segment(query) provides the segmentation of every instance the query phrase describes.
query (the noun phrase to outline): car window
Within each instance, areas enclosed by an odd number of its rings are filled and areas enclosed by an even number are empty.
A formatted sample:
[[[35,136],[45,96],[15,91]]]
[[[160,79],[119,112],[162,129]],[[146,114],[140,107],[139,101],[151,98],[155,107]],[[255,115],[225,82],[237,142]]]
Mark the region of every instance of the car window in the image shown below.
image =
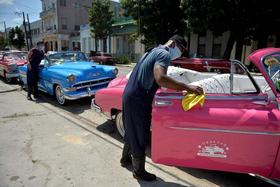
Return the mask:
[[[231,75],[233,76],[232,79],[232,93],[236,94],[247,93],[256,93],[257,91],[256,87],[255,86],[249,76],[245,70],[241,65],[237,63],[233,63],[232,65],[231,72],[232,70]]]
[[[22,59],[22,58],[19,54],[15,53],[9,53],[4,55],[4,60],[9,60],[7,61],[13,60],[17,61]]]
[[[270,55],[265,57],[263,60],[263,64],[265,69],[275,86],[278,92],[280,93],[280,54],[273,54],[275,55]]]
[[[57,53],[49,55],[48,57],[51,63],[51,64],[58,63],[62,63],[66,61],[71,62],[83,61],[87,61],[87,58],[85,54],[81,52],[66,52],[64,53]]]

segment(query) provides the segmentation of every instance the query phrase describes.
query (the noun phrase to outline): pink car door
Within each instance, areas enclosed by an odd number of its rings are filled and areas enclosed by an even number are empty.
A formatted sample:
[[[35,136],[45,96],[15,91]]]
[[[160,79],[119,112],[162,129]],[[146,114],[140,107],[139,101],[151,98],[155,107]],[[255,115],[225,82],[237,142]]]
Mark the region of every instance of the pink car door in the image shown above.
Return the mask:
[[[152,118],[152,158],[154,162],[169,165],[199,168],[246,173],[253,173],[265,176],[269,176],[271,174],[278,151],[280,138],[280,112],[274,102],[269,102],[269,98],[267,93],[262,93],[252,80],[248,77],[238,74],[233,74],[232,82],[247,81],[246,85],[252,85],[241,88],[237,88],[238,83],[229,85],[231,89],[230,93],[216,93],[210,90],[203,107],[196,106],[188,111],[184,111],[181,105],[182,93],[166,93],[162,91],[155,96]],[[204,86],[204,90],[209,88]]]

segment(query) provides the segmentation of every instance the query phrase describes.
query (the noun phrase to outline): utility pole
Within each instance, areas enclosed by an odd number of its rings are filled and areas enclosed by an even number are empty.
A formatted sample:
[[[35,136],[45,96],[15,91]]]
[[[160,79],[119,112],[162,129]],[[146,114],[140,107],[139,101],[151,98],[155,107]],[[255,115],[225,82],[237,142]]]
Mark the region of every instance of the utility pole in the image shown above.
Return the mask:
[[[27,13],[27,18],[29,30],[29,36],[28,34],[30,41],[31,48],[33,46],[32,39],[32,35],[30,27],[29,17]]]
[[[26,41],[28,52],[30,48],[29,47],[28,38],[28,34],[26,29],[26,25],[24,12],[22,12],[23,16],[23,23],[25,31]]]
[[[5,34],[5,38],[7,41],[7,46],[9,46],[9,40],[7,32],[6,25],[6,24],[4,20],[4,26]]]

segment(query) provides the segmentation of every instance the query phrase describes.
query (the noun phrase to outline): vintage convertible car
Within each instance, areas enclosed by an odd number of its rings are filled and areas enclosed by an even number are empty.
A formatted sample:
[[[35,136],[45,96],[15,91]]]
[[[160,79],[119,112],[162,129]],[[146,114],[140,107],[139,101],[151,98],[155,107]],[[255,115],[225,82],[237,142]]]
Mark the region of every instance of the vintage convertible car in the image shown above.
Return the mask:
[[[59,104],[63,105],[69,100],[73,100],[94,95],[97,90],[107,87],[108,83],[115,78],[118,72],[118,69],[110,66],[99,65],[95,63],[88,61],[84,53],[80,52],[60,52],[48,55],[41,62],[39,69],[39,82],[38,86],[41,91],[48,93],[55,96]],[[26,65],[19,68],[20,74],[20,82],[21,80],[26,87],[27,81],[26,73],[27,71],[27,67]]]
[[[152,116],[152,160],[157,163],[169,165],[235,172],[246,173],[250,173],[272,179],[280,180],[280,60],[280,48],[267,48],[253,52],[248,58],[260,70],[261,74],[250,74],[243,64],[238,61],[231,61],[230,73],[221,74],[209,73],[202,73],[190,70],[172,67],[168,71],[169,75],[182,82],[203,87],[206,94],[206,99],[203,107],[197,106],[188,111],[184,111],[182,107],[182,93],[162,88],[158,90],[154,100]],[[124,130],[122,124],[121,109],[122,111],[121,98],[128,76],[126,77],[120,77],[112,81],[106,89],[99,90],[96,94],[92,102],[92,108],[116,117],[116,123],[119,131],[123,136]]]
[[[27,58],[27,52],[23,51],[9,51],[1,53],[0,58],[0,75],[4,78],[6,82],[10,83],[13,79],[17,79],[19,75],[18,67],[21,66],[22,66],[27,63],[26,56]]]

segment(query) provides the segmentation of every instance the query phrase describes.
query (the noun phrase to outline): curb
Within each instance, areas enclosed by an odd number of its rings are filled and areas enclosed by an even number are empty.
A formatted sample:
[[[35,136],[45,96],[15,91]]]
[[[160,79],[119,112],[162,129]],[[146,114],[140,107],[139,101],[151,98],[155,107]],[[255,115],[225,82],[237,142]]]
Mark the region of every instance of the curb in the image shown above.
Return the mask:
[[[14,87],[5,83],[0,80],[0,93],[12,92],[17,90],[18,89]]]
[[[136,64],[134,63],[132,64],[116,64],[116,66],[121,67],[129,67],[134,68]]]

